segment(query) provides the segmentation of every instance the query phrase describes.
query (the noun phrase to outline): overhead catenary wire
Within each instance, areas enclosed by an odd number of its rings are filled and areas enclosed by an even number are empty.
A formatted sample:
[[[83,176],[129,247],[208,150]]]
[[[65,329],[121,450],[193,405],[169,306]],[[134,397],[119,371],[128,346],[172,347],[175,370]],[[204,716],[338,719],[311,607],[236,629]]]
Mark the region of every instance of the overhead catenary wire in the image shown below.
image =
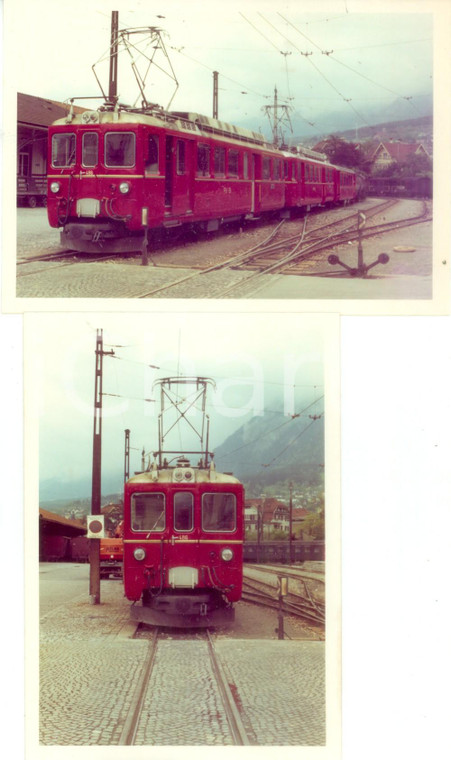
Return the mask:
[[[264,467],[269,467],[287,451],[293,443],[306,433],[309,428],[313,425],[316,420],[321,417],[316,417],[316,419],[312,419],[312,421],[296,436],[290,441],[288,445],[283,448],[276,456],[271,459],[269,463],[261,465]]]
[[[390,93],[407,101],[413,106],[413,103],[411,103],[412,97],[410,96],[403,95],[386,86],[379,83],[336,58],[332,53],[340,51],[325,51],[297,27],[292,22],[279,12],[276,13],[299,34],[304,37],[326,57],[344,67],[374,85],[381,88]]]
[[[319,401],[325,397],[322,395],[309,404],[300,412],[291,416],[290,418],[280,425],[270,430],[265,433],[261,434],[256,438],[234,449],[221,454],[219,458],[222,459],[234,453],[255,443],[272,434],[283,427],[284,427],[290,423],[295,419],[301,416],[311,407]]]

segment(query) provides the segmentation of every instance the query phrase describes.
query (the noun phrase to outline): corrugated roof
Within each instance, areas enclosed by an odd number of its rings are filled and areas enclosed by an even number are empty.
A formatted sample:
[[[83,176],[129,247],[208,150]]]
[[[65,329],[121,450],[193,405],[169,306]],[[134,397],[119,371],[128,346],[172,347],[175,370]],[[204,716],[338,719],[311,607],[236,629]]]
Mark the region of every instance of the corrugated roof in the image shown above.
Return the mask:
[[[64,118],[69,113],[69,104],[64,104],[59,102],[22,93],[18,93],[17,108],[17,119],[18,123],[33,126],[47,127],[58,119]],[[80,113],[87,109],[74,106],[75,113]]]
[[[76,520],[71,520],[64,517],[55,513],[39,508],[39,519],[50,523],[60,525],[62,528],[81,533],[86,533],[86,528],[80,521]]]

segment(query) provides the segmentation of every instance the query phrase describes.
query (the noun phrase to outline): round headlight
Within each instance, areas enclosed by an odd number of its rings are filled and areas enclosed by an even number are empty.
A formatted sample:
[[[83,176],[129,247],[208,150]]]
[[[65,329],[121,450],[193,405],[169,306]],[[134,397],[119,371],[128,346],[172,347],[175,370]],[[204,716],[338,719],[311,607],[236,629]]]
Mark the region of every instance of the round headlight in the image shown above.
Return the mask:
[[[221,554],[221,558],[225,561],[230,561],[233,557],[233,552],[230,548],[226,548],[222,550]]]
[[[55,181],[50,184],[50,190],[51,192],[56,194],[57,193],[60,191],[60,183],[56,181]]]
[[[129,193],[130,189],[130,183],[126,182],[121,182],[119,185],[119,189],[120,193],[125,194]]]
[[[145,556],[145,550],[142,548],[136,548],[134,551],[134,558],[139,561],[140,561],[144,560]]]

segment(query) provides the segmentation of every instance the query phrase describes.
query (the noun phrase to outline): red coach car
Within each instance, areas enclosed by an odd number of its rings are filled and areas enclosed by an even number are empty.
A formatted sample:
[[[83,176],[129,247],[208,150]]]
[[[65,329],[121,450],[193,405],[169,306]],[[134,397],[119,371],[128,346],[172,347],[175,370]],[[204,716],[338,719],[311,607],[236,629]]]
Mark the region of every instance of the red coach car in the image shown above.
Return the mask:
[[[62,228],[61,243],[66,247],[88,253],[140,251],[146,245],[149,231],[186,225],[195,230],[214,231],[227,221],[251,219],[269,212],[289,213],[290,209],[337,203],[347,203],[356,199],[355,173],[292,152],[280,150],[267,143],[263,135],[193,113],[169,113],[162,110],[139,112],[106,105],[95,111],[73,114],[49,127],[48,214],[50,226]]]

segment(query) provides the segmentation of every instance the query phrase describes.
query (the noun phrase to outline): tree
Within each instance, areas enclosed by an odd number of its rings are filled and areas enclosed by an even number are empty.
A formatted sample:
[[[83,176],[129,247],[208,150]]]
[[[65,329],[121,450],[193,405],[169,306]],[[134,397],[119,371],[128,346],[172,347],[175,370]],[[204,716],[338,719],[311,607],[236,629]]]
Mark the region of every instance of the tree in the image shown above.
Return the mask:
[[[324,540],[325,534],[325,514],[323,509],[319,513],[311,514],[306,517],[302,522],[302,531],[304,535],[307,534],[311,536],[316,540]]]
[[[400,168],[402,176],[406,176],[410,177],[417,176],[426,176],[430,174],[432,167],[431,159],[423,153],[412,153]]]
[[[346,141],[334,135],[330,135],[325,141],[324,150],[330,162],[336,165],[352,168],[358,168],[362,165],[363,157],[359,146],[354,143]]]

